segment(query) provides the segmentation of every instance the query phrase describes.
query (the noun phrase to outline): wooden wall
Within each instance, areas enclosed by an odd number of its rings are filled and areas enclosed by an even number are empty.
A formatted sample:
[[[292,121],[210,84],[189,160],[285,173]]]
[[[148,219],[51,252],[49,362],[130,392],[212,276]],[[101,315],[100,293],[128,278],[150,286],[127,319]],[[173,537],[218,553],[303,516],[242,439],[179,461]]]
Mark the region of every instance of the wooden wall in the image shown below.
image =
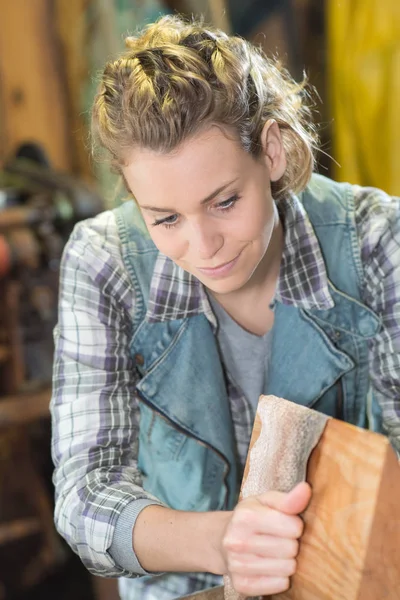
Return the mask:
[[[88,175],[90,171],[84,141],[86,137],[79,107],[79,83],[87,74],[83,49],[82,25],[86,0],[0,0],[0,166],[22,141],[35,141],[40,143],[48,154],[54,167],[81,175]]]

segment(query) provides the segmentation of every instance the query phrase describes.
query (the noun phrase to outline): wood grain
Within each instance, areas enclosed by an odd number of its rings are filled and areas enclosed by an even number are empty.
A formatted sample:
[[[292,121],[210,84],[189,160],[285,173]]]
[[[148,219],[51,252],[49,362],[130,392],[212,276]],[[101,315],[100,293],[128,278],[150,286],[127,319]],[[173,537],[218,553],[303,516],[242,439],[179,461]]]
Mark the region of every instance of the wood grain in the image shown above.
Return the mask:
[[[378,600],[400,599],[400,512],[399,508],[400,500],[400,468],[396,457],[390,446],[388,446],[383,469],[381,475],[381,481],[377,498],[364,566],[363,576],[360,585],[358,598],[364,600]]]
[[[67,82],[65,100],[68,111],[70,126],[70,141],[72,145],[71,162],[73,173],[88,181],[93,181],[93,175],[88,147],[88,127],[87,118],[84,114],[83,109],[82,94],[86,83],[89,77],[90,69],[88,58],[89,51],[88,32],[86,21],[86,12],[91,0],[55,0],[55,13],[56,27],[61,47]]]
[[[43,146],[55,168],[70,170],[70,141],[66,99],[66,82],[60,46],[55,26],[54,5],[51,0],[0,0],[0,85],[2,140],[0,151],[0,162],[10,156],[19,144],[29,141],[39,142]]]
[[[307,480],[313,488],[313,496],[310,504],[304,514],[305,529],[298,558],[298,569],[288,592],[266,597],[266,600],[400,600],[400,469],[396,456],[387,439],[383,436],[357,428],[337,420],[330,419],[318,444],[312,453],[307,467]],[[199,600],[224,600],[222,588],[217,588],[193,597]],[[250,450],[260,435],[261,423],[257,415],[250,446]],[[242,488],[248,474],[249,459],[246,465]]]
[[[333,419],[328,423],[319,443],[312,453],[307,470],[307,480],[313,488],[312,500],[304,515],[305,528],[298,560],[298,569],[289,592],[267,597],[271,600],[384,600],[396,600],[400,599],[400,470],[394,453],[387,439],[383,436],[360,429]],[[259,436],[261,424],[257,416],[251,443],[251,448]],[[246,464],[245,480],[249,468]]]

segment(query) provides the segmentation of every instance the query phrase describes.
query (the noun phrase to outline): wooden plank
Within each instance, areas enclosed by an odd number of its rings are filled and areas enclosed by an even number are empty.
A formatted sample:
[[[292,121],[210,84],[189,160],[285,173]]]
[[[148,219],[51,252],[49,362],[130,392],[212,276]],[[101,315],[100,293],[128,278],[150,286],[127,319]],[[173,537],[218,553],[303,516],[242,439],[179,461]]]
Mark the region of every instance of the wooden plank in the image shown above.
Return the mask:
[[[6,396],[0,399],[0,428],[26,424],[41,418],[48,418],[50,415],[49,406],[51,395],[51,388],[27,394],[22,394],[14,396]]]
[[[312,453],[307,467],[307,480],[313,488],[312,500],[304,514],[305,530],[301,541],[297,573],[292,577],[291,588],[288,592],[265,597],[265,600],[400,600],[400,468],[396,456],[387,439],[383,436],[357,428],[337,420],[330,419],[318,444]],[[223,588],[217,588],[188,598],[199,600],[224,600]],[[250,445],[250,450],[260,436],[261,422],[257,414]],[[245,470],[242,487],[248,476],[249,458]]]
[[[20,143],[27,141],[38,141],[47,152],[55,168],[70,170],[70,143],[67,113],[64,73],[60,46],[55,29],[54,4],[51,0],[0,0],[0,83],[2,143],[0,147],[0,162],[10,155]]]
[[[27,518],[25,519],[17,519],[13,521],[5,523],[0,523],[0,546],[7,544],[34,534],[40,533],[41,529],[41,525],[39,520],[35,518]]]
[[[94,590],[94,596],[96,600],[119,600],[118,584],[116,579],[103,578],[96,576],[92,575],[92,582]]]
[[[10,394],[18,391],[22,385],[25,378],[25,368],[23,352],[23,344],[21,328],[19,320],[20,314],[20,300],[21,284],[17,281],[7,279],[0,282],[0,290],[1,330],[4,342],[8,345],[9,353],[8,360],[3,360],[1,364],[0,391],[2,393]]]
[[[73,151],[71,158],[73,172],[88,181],[93,181],[93,175],[88,148],[88,126],[87,119],[84,115],[82,98],[85,85],[90,76],[90,68],[88,60],[89,47],[86,14],[90,0],[56,0],[56,25],[62,49],[62,54],[68,83],[65,100],[68,106],[68,112],[70,120],[71,142]]]
[[[224,600],[224,595],[223,586],[219,586],[210,589],[192,594],[188,596],[182,597],[182,600],[186,599],[187,600]]]
[[[375,511],[369,537],[368,547],[364,563],[364,570],[360,585],[358,598],[364,600],[400,598],[400,558],[399,554],[400,542],[400,527],[399,506],[400,492],[399,473],[400,469],[397,458],[389,446],[381,475],[381,482],[375,506]],[[368,452],[372,452],[369,447]]]
[[[395,455],[387,439],[383,436],[357,428],[337,420],[331,419],[310,458],[307,471],[307,480],[313,488],[312,500],[304,514],[305,530],[301,543],[297,572],[292,579],[291,589],[285,593],[269,596],[269,600],[335,600],[342,598],[353,600],[400,599],[400,509],[398,499],[400,495],[400,469]],[[253,431],[250,448],[254,445],[260,434],[261,422],[257,415]],[[248,469],[247,463],[243,483],[247,479]]]

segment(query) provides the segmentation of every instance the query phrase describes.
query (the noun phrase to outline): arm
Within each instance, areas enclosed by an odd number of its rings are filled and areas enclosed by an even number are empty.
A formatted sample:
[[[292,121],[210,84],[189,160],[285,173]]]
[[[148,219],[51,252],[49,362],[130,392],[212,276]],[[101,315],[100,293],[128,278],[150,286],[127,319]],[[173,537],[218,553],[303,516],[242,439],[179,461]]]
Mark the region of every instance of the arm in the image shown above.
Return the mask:
[[[378,335],[370,342],[369,354],[371,379],[375,394],[382,409],[384,426],[395,449],[400,453],[400,199],[392,198],[381,191],[369,188],[357,188],[356,221],[361,244],[361,253],[364,270],[364,292],[363,301],[382,318],[382,328]]]
[[[141,563],[147,570],[180,571],[210,571],[216,574],[229,574],[236,591],[247,596],[271,594],[285,591],[289,586],[289,578],[296,570],[296,556],[298,552],[298,540],[303,530],[303,523],[298,514],[306,508],[311,496],[311,489],[307,483],[301,483],[289,493],[270,492],[241,501],[233,512],[197,513],[181,512],[158,506],[147,507],[139,516],[133,534],[133,543]]]
[[[142,487],[141,475],[137,467],[138,406],[135,397],[135,366],[129,354],[130,326],[129,311],[133,308],[134,298],[127,274],[118,264],[118,240],[109,227],[110,213],[104,213],[92,222],[78,225],[65,249],[61,269],[59,322],[55,332],[55,355],[51,409],[53,430],[52,451],[55,467],[54,480],[56,491],[55,521],[58,530],[78,554],[89,570],[100,575],[116,576],[129,573],[115,563],[109,551],[119,517],[125,508],[138,499],[150,499]]]

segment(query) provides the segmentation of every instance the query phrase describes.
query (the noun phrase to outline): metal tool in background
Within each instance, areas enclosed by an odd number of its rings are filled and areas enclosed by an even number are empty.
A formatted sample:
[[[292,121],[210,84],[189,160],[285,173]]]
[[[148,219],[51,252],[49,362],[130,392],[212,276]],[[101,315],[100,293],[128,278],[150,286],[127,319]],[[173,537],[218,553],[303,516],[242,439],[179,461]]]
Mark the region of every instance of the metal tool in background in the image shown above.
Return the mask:
[[[96,192],[84,183],[68,175],[53,170],[41,148],[33,144],[24,144],[0,173],[0,565],[0,600],[6,600],[23,591],[30,589],[63,564],[68,552],[55,530],[53,520],[51,478],[49,406],[53,352],[53,329],[57,320],[58,285],[60,261],[64,247],[75,224],[81,220],[95,215],[103,209],[102,199]]]

